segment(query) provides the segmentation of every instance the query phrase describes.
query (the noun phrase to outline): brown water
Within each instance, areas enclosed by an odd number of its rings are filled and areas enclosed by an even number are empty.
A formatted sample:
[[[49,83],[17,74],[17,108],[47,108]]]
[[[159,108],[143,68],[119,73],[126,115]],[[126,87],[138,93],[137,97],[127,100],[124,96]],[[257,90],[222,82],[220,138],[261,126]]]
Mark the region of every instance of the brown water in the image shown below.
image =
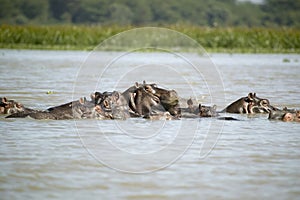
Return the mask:
[[[130,119],[125,121],[71,120],[55,121],[51,120],[9,119],[0,118],[0,199],[117,199],[257,199],[300,199],[300,124],[268,120],[266,115],[230,115],[242,121],[222,121],[215,119],[186,119],[171,121],[152,121],[141,119]],[[220,111],[227,104],[251,92],[256,92],[259,97],[268,98],[273,105],[280,107],[300,108],[300,55],[234,54],[212,54],[211,58],[216,65],[222,81],[225,99],[211,99],[211,87],[221,93],[218,81],[214,82],[208,77],[202,77],[185,67],[177,58],[160,53],[143,53],[128,55],[118,60],[103,74],[99,75],[97,68],[97,61],[92,61],[96,68],[82,68],[90,60],[85,60],[89,54],[85,52],[57,51],[34,51],[0,50],[0,95],[16,100],[31,108],[42,109],[67,102],[89,94],[96,90],[102,91],[116,89],[123,90],[133,84],[133,80],[155,82],[167,88],[176,89],[183,99],[191,97],[205,104],[217,104]],[[120,66],[117,62],[134,66],[138,63],[141,67],[124,72],[124,66]],[[115,53],[99,53],[100,58],[114,57]],[[162,69],[161,64],[174,67],[170,70]],[[147,71],[150,62],[154,70]],[[53,94],[47,95],[46,91],[53,91]]]

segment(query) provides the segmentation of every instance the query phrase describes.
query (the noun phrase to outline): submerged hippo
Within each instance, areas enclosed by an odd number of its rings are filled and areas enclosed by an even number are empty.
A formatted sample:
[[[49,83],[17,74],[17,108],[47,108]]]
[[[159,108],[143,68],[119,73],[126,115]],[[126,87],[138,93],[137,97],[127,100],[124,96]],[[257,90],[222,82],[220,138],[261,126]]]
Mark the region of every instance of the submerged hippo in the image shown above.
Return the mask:
[[[200,104],[198,106],[194,106],[194,104],[191,98],[187,100],[187,103],[188,107],[186,108],[181,108],[182,112],[183,112],[182,115],[184,117],[190,118],[197,117],[214,117],[219,116],[216,110],[217,108],[217,106],[215,105],[211,106],[207,106]]]
[[[105,118],[112,119],[125,119],[130,117],[129,108],[128,103],[124,96],[119,92],[115,91],[111,92],[105,92],[104,91],[103,96],[100,101],[96,104],[97,106],[98,114],[99,112],[103,119]]]
[[[281,110],[271,111],[269,114],[269,119],[272,120],[281,120],[287,122],[287,121],[291,121],[300,122],[300,110],[292,110],[288,109],[285,109]]]
[[[95,106],[92,102],[88,101],[84,98],[80,98],[79,100],[60,105],[60,106],[51,107],[46,110],[42,111],[33,110],[30,112],[21,112],[12,114],[6,117],[7,118],[19,118],[30,117],[36,119],[51,119],[55,120],[72,119],[94,118],[96,118],[98,114],[95,108]]]
[[[270,105],[269,100],[267,99],[263,99],[256,96],[256,93],[249,93],[247,97],[243,97],[239,99],[232,103],[223,110],[221,112],[235,113],[239,114],[243,114],[262,113],[268,113],[272,110],[276,110],[276,108]]]
[[[169,120],[178,119],[174,117],[168,112],[160,112],[158,113],[154,113],[144,116],[145,119],[156,120]]]
[[[217,108],[217,106],[216,105],[210,106],[206,106],[199,104],[199,116],[202,117],[214,117],[219,116],[219,115],[216,110]]]

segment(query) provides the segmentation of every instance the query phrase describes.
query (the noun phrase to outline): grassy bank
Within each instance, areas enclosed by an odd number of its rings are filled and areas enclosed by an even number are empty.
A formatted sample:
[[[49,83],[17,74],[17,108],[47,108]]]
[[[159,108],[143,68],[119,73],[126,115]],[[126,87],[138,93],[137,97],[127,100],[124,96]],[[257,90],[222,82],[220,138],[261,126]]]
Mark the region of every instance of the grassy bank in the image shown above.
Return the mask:
[[[225,52],[232,53],[236,52],[263,53],[300,53],[300,30],[283,28],[278,29],[258,28],[248,29],[250,28],[209,28],[190,26],[170,26],[169,28],[181,32],[191,37],[204,47],[208,52]],[[70,25],[48,26],[20,26],[0,25],[0,48],[27,49],[42,49],[65,50],[91,50],[96,47],[99,43],[116,34],[126,30],[132,29],[134,27],[106,26],[74,26]]]

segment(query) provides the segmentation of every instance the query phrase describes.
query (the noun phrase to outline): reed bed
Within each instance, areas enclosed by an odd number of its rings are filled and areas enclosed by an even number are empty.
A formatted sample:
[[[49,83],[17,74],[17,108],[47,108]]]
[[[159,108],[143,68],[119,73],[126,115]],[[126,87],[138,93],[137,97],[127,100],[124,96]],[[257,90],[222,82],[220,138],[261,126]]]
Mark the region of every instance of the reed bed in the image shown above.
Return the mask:
[[[196,41],[205,48],[208,52],[246,53],[300,53],[300,30],[289,28],[242,28],[238,27],[234,28],[214,28],[191,26],[174,25],[166,27],[177,31],[187,35]],[[27,49],[40,49],[63,50],[91,50],[104,40],[118,33],[134,28],[130,26],[105,26],[63,25],[42,26],[30,25],[22,26],[0,25],[0,48]]]

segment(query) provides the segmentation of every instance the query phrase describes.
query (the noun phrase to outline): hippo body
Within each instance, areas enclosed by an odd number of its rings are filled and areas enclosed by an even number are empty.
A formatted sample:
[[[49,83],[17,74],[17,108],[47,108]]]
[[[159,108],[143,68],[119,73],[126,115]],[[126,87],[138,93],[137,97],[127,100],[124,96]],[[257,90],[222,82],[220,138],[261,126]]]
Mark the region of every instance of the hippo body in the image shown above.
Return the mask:
[[[94,104],[90,102],[85,99],[81,98],[80,100],[75,101],[60,105],[60,106],[51,107],[44,111],[30,110],[26,110],[22,112],[18,113],[15,113],[8,116],[5,118],[21,118],[30,117],[36,119],[51,119],[55,120],[72,119],[92,118],[96,116],[96,112],[94,110]]]

